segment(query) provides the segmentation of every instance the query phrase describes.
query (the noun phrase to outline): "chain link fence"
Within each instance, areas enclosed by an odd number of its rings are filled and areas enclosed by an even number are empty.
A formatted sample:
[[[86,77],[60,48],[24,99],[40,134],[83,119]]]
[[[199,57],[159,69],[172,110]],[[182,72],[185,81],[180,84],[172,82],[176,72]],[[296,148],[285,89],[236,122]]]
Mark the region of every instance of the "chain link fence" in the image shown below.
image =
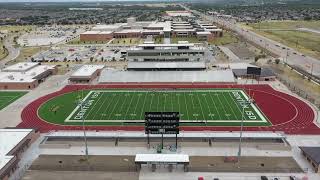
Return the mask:
[[[300,96],[301,97],[307,100],[313,104],[319,109],[320,109],[320,99],[316,97],[315,96],[310,94],[306,91],[299,88],[294,83],[289,80],[282,77],[278,75],[277,74],[277,79],[285,85],[293,92]]]

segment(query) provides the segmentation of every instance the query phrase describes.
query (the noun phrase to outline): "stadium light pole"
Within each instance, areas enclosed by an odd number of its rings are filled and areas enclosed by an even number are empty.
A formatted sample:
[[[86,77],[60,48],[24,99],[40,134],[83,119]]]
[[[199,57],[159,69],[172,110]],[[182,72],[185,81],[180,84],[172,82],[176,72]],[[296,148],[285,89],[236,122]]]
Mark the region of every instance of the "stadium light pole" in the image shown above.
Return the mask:
[[[85,154],[87,161],[88,159],[88,150],[87,139],[86,135],[85,124],[83,114],[81,118],[82,120],[82,125],[84,137],[85,147]],[[86,101],[82,100],[81,99],[80,106],[81,111],[83,111],[83,103],[86,103],[84,102]]]
[[[250,100],[246,100],[245,102],[244,100],[244,103],[242,107],[242,116],[241,120],[240,135],[239,140],[238,155],[237,153],[238,157],[238,163],[240,163],[241,152],[242,148],[241,150],[242,141],[243,127],[243,126],[245,106],[251,104],[251,101]],[[240,165],[239,166],[240,168]]]

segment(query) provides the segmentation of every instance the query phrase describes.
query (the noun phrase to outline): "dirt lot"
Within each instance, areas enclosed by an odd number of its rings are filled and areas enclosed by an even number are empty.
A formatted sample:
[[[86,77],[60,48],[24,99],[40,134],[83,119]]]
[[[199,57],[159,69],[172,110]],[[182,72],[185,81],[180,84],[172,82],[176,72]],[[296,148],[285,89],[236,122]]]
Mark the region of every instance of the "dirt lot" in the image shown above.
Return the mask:
[[[243,42],[238,42],[240,43],[234,43],[226,45],[232,52],[240,58],[246,60],[254,60],[254,58],[258,53],[259,55],[258,50],[251,45],[247,43]]]
[[[135,156],[119,156],[115,155],[111,156],[100,156],[90,155],[88,162],[84,156],[76,155],[40,155],[39,158],[34,161],[29,170],[42,170],[65,171],[84,171],[88,170],[93,171],[119,172],[132,172],[136,170],[134,160]]]
[[[190,156],[190,166],[189,170],[195,172],[276,172],[283,173],[294,172],[298,173],[303,171],[292,157],[240,157],[240,163],[226,162],[224,160],[225,157],[219,156]],[[240,164],[240,169],[239,167]]]
[[[139,178],[139,173],[137,172],[114,172],[88,171],[39,171],[33,170],[31,171],[27,171],[25,175],[22,179],[23,180],[87,180],[91,179],[94,180],[138,180]]]

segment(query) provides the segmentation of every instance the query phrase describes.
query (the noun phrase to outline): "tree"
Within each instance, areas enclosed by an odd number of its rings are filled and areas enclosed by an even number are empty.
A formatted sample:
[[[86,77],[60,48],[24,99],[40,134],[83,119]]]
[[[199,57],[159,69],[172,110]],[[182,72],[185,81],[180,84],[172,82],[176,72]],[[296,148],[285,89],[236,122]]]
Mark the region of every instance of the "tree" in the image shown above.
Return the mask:
[[[275,59],[275,63],[278,64],[280,63],[280,59]]]
[[[260,56],[255,56],[254,61],[257,62],[259,60]]]
[[[63,61],[66,62],[67,60],[66,56]]]
[[[92,62],[94,58],[92,57],[90,57],[90,62]]]
[[[101,62],[103,62],[104,58],[102,56],[101,58]]]
[[[258,61],[260,57],[259,56],[255,56],[257,57],[254,57],[254,62],[258,62]]]

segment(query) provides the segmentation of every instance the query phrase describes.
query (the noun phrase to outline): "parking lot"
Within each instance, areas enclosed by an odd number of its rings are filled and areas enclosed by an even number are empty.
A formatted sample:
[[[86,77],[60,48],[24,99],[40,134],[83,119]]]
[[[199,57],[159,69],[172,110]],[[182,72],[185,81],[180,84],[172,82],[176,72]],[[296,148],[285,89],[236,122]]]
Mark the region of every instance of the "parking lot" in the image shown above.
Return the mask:
[[[19,45],[24,46],[44,46],[51,45],[59,43],[63,43],[76,37],[81,33],[85,31],[86,27],[68,26],[59,26],[55,25],[57,26],[45,26],[39,27],[35,30],[25,34],[19,37],[17,41]]]
[[[38,62],[98,62],[117,61],[121,61],[125,60],[125,56],[126,48],[120,47],[110,47],[88,46],[62,46],[60,47],[53,47],[46,51],[43,51],[35,55],[31,58],[31,61]]]

